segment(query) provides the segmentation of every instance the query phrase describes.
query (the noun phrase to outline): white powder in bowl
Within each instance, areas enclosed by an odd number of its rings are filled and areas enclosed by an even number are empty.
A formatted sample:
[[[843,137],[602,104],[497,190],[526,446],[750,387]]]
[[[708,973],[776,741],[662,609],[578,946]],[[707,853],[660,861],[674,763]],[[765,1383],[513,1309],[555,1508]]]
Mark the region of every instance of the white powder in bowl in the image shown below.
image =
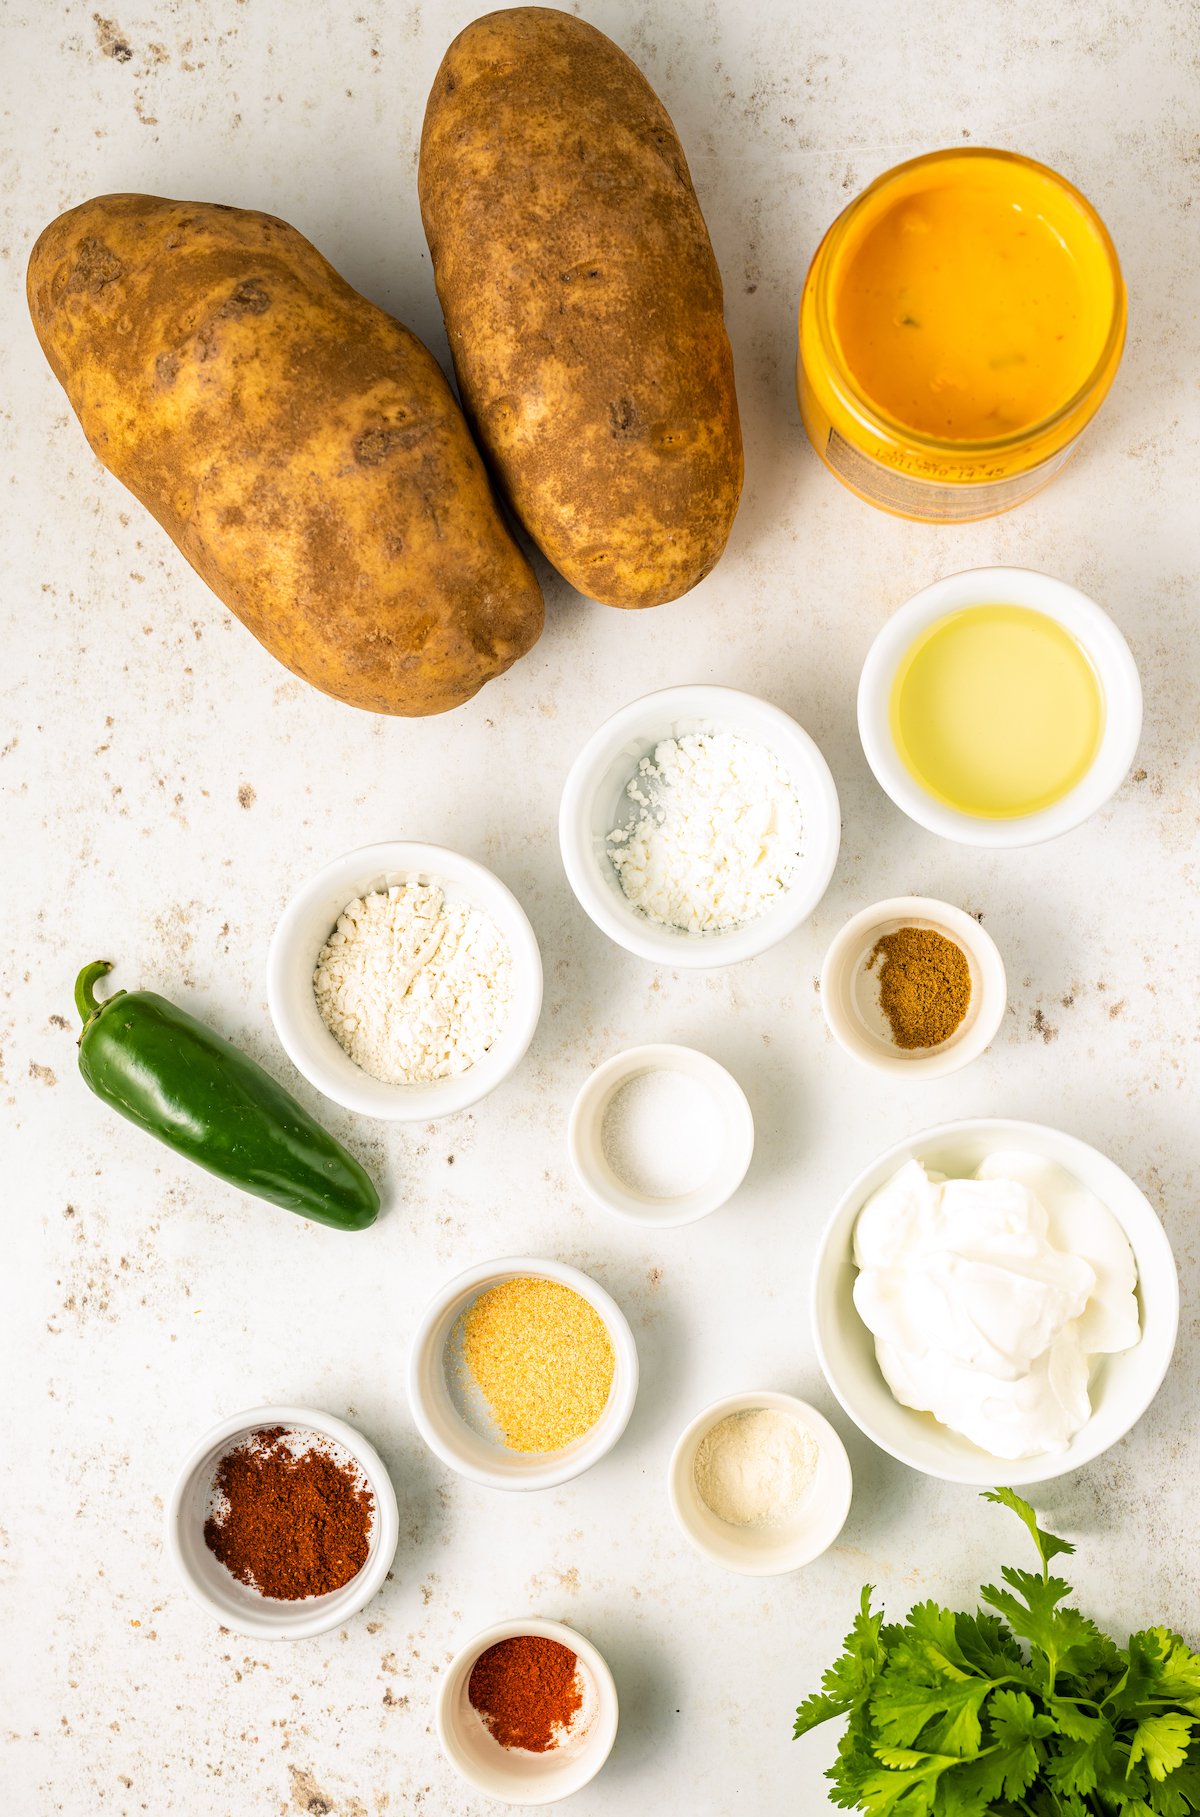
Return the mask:
[[[427,1083],[465,1073],[490,1049],[504,1028],[511,1002],[512,958],[509,946],[493,922],[476,907],[447,903],[440,885],[415,877],[347,904],[319,955],[313,981],[317,1006],[325,1024],[355,1064],[377,1080],[392,1084]]]
[[[608,850],[626,899],[653,923],[696,934],[720,932],[757,919],[788,890],[803,858],[803,815],[795,784],[772,750],[729,732],[698,732],[660,742],[651,757],[644,757],[624,790],[633,808],[627,823],[608,833]]]
[[[705,1434],[696,1452],[693,1481],[702,1500],[719,1519],[736,1527],[772,1527],[784,1524],[796,1514],[815,1477],[819,1451],[810,1434],[790,1415],[769,1407],[738,1412],[719,1421]]]
[[[713,1174],[721,1153],[722,1118],[709,1088],[699,1080],[677,1069],[653,1069],[634,1075],[618,1087],[605,1106],[601,1126],[601,1149],[607,1163],[622,1184],[635,1193],[655,1199],[668,1199],[686,1195],[702,1185]]]

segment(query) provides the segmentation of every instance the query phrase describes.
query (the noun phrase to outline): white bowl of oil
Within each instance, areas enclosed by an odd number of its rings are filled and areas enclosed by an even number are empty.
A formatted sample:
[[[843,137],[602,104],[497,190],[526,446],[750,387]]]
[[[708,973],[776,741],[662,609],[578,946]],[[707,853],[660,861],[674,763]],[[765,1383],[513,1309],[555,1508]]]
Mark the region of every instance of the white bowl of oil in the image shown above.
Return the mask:
[[[884,790],[909,817],[935,834],[974,846],[1017,847],[1039,843],[1077,827],[1112,796],[1130,769],[1142,728],[1142,694],[1136,664],[1120,631],[1099,605],[1063,581],[1027,569],[996,567],[965,571],[932,584],[903,605],[879,632],[863,666],[858,698],[859,733],[869,764]]]

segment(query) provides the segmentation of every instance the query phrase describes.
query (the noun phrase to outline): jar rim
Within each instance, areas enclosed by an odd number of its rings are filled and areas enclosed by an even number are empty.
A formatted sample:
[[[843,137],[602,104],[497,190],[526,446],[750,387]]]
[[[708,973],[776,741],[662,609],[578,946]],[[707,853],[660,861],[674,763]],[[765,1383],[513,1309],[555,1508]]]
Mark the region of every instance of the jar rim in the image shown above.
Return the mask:
[[[1053,168],[1023,154],[1001,148],[981,146],[953,146],[918,155],[882,171],[841,212],[826,231],[814,255],[804,289],[812,286],[815,322],[829,379],[834,383],[844,406],[853,414],[865,430],[883,440],[900,443],[943,458],[962,461],[1011,452],[1041,443],[1076,416],[1108,374],[1105,392],[1115,373],[1126,331],[1127,300],[1125,284],[1115,244],[1101,216],[1083,193]],[[954,160],[990,160],[1017,165],[1050,181],[1074,203],[1099,240],[1112,281],[1112,309],[1108,329],[1096,359],[1081,384],[1052,412],[1002,436],[985,438],[948,438],[921,431],[882,410],[857,384],[834,333],[829,285],[835,251],[868,201],[903,174]]]

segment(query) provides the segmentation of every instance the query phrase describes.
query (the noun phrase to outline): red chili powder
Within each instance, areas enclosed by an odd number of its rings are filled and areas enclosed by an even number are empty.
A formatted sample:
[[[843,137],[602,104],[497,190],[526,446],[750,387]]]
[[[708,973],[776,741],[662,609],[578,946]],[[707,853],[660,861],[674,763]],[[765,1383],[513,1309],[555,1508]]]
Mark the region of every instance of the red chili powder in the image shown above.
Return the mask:
[[[534,1753],[545,1753],[559,1744],[584,1699],[576,1675],[577,1657],[567,1646],[540,1636],[519,1636],[499,1642],[483,1652],[472,1667],[468,1688],[469,1699],[497,1742],[505,1748],[521,1748]]]
[[[227,1505],[205,1521],[204,1536],[207,1546],[236,1579],[270,1598],[292,1601],[336,1591],[356,1576],[367,1560],[375,1500],[354,1463],[343,1463],[316,1445],[299,1453],[288,1442],[284,1427],[258,1432],[221,1458],[214,1480],[215,1495]]]

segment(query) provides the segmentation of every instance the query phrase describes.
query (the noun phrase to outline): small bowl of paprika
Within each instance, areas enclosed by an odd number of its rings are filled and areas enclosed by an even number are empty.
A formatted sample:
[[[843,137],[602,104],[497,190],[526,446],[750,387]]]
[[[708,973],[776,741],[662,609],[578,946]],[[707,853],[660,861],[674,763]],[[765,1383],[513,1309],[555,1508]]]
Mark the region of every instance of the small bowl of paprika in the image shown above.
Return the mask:
[[[911,895],[879,902],[851,918],[835,937],[826,954],[820,980],[821,1004],[832,1035],[852,1057],[881,1071],[932,1079],[961,1069],[985,1051],[1000,1028],[1007,1005],[1006,972],[996,944],[973,916],[947,902]]]
[[[319,1411],[294,1407],[262,1407],[221,1420],[196,1443],[179,1472],[166,1513],[166,1548],[192,1597],[221,1625],[257,1639],[302,1639],[346,1622],[373,1598],[386,1579],[398,1542],[398,1506],[389,1474],[374,1447],[344,1421]]]
[[[618,1697],[610,1669],[594,1644],[558,1621],[528,1618],[492,1626],[461,1649],[441,1677],[435,1712],[437,1737],[450,1764],[476,1789],[501,1802],[525,1806],[549,1804],[577,1792],[597,1775],[611,1752],[618,1726]]]

